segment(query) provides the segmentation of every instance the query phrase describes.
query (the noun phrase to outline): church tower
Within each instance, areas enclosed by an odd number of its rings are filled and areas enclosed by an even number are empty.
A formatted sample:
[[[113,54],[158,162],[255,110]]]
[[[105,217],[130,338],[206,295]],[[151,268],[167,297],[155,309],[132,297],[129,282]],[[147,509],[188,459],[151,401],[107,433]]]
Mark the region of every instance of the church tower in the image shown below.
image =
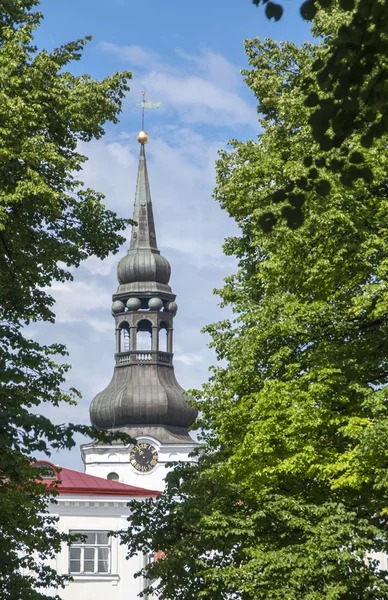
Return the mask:
[[[160,253],[157,243],[145,151],[148,135],[142,130],[137,137],[140,147],[140,155],[133,218],[136,223],[132,228],[129,251],[119,262],[117,272],[119,285],[113,297],[112,312],[115,322],[115,363],[113,377],[108,386],[93,399],[90,408],[91,424],[100,430],[123,431],[138,441],[135,445],[128,446],[118,443],[110,445],[88,444],[82,446],[81,451],[85,465],[86,473],[149,489],[163,489],[163,480],[167,472],[164,467],[167,462],[179,460],[190,460],[188,456],[197,443],[188,435],[188,428],[195,421],[196,413],[187,403],[184,391],[176,380],[173,362],[173,323],[177,310],[176,298],[169,285],[171,269],[168,261]]]

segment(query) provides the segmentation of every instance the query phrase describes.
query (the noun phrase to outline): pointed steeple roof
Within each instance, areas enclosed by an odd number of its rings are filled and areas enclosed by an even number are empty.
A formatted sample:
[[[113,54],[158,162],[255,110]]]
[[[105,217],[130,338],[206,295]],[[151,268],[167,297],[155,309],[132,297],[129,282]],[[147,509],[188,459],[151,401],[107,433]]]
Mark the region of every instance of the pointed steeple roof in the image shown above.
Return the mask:
[[[139,163],[138,170],[136,192],[134,206],[133,219],[137,224],[133,226],[131,236],[130,251],[143,250],[159,253],[157,245],[152,205],[147,166],[145,151],[145,144],[141,142]]]
[[[134,206],[133,219],[136,224],[132,227],[130,246],[127,254],[119,263],[117,272],[119,281],[118,294],[129,292],[139,293],[143,291],[162,292],[172,293],[168,283],[170,278],[171,270],[169,262],[160,254],[157,245],[153,212],[145,151],[145,145],[148,140],[148,134],[143,131],[138,134],[137,138],[141,146],[138,170],[137,183]]]

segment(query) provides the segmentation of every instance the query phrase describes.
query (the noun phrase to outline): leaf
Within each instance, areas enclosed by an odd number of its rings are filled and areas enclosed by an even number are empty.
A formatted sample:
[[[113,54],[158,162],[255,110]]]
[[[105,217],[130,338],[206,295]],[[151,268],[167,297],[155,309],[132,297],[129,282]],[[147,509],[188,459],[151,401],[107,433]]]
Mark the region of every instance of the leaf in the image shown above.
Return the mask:
[[[373,182],[374,178],[374,176],[372,170],[368,167],[364,167],[359,170],[359,176],[363,178],[365,182],[369,184]]]
[[[268,233],[272,232],[273,229],[277,221],[277,220],[275,216],[272,212],[267,212],[260,216],[259,220],[259,224],[260,226],[264,232]]]
[[[302,178],[296,180],[296,186],[301,189],[306,190],[308,186],[308,182],[306,177],[302,177]]]
[[[355,6],[355,0],[339,0],[339,4],[341,9],[345,11],[350,11],[354,10]]]
[[[304,102],[305,106],[310,107],[314,107],[318,105],[319,103],[319,97],[317,93],[315,92],[311,92],[307,97]]]
[[[312,156],[306,156],[303,158],[303,162],[306,167],[308,167],[312,166],[313,162],[313,160]]]
[[[361,152],[355,151],[356,152],[352,152],[349,159],[351,163],[356,164],[360,164],[364,162],[364,156]]]
[[[286,198],[286,192],[283,190],[276,190],[273,194],[272,196],[273,202],[278,203],[283,202]]]
[[[302,193],[296,193],[289,195],[288,198],[290,205],[295,208],[300,209],[303,205],[305,202],[305,195]]]
[[[363,136],[362,136],[360,141],[362,146],[367,149],[372,147],[374,141],[374,137],[372,133],[368,133]]]
[[[265,8],[265,13],[268,19],[274,18],[275,21],[279,21],[281,18],[283,14],[283,9],[281,5],[280,4],[269,1],[268,1]]]
[[[333,3],[333,0],[318,0],[319,4],[322,8],[326,9],[331,7]]]
[[[317,8],[315,2],[311,0],[307,0],[301,5],[300,12],[300,13],[303,19],[307,21],[312,21],[315,16],[317,12]]]
[[[155,567],[150,591],[163,600],[173,598],[209,600],[235,598],[246,600],[350,600],[388,597],[386,573],[373,558],[388,551],[385,513],[387,509],[388,417],[387,330],[388,316],[387,197],[388,149],[384,132],[388,122],[381,109],[376,110],[378,123],[366,124],[367,111],[382,101],[370,92],[377,83],[373,78],[379,72],[385,84],[387,8],[383,3],[358,2],[351,15],[333,3],[328,10],[319,10],[311,27],[315,43],[297,44],[256,39],[245,41],[248,65],[242,76],[257,99],[260,133],[257,140],[235,141],[217,160],[214,196],[228,216],[235,221],[239,233],[224,246],[235,262],[218,296],[234,317],[205,328],[218,359],[209,379],[195,395],[200,415],[201,444],[194,464],[180,464],[168,475],[166,490],[155,503],[133,502],[130,526],[121,539],[128,544],[131,555],[163,549],[165,556]],[[312,128],[309,121],[318,106],[306,106],[305,99],[314,92],[319,98],[319,118]],[[367,134],[371,143],[366,147],[360,142]]]
[[[316,190],[319,195],[323,197],[328,195],[330,193],[331,187],[330,182],[327,180],[321,179],[323,180],[319,180],[316,184]]]
[[[287,226],[291,229],[298,229],[303,224],[304,220],[303,212],[300,208],[284,206],[282,210],[282,216],[287,220]]]
[[[330,137],[326,135],[320,137],[319,141],[320,149],[325,152],[329,151],[330,150],[334,147],[334,143],[333,138]]]

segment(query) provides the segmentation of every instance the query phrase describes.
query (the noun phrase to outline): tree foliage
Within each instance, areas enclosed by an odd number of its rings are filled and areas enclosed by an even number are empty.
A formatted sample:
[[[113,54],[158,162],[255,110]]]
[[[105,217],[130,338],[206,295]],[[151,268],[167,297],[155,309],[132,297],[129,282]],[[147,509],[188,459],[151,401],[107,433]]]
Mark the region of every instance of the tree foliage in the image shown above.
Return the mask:
[[[332,171],[341,172],[346,185],[351,188],[358,178],[364,178],[370,183],[375,179],[374,169],[367,163],[365,151],[388,133],[388,120],[385,109],[388,86],[388,41],[386,33],[388,28],[388,1],[377,0],[305,0],[300,9],[302,17],[309,21],[314,19],[313,33],[319,36],[321,32],[321,20],[335,12],[336,19],[332,20],[330,31],[326,29],[325,33],[329,38],[326,43],[320,44],[320,52],[312,64],[310,73],[305,75],[304,85],[306,93],[305,104],[310,110],[309,120],[314,138],[319,145],[319,153],[309,156],[309,160],[318,160],[320,164],[317,175],[314,165],[313,175],[307,174],[307,188],[314,188],[318,183],[323,193],[329,189],[326,178]],[[299,190],[300,206],[294,208],[295,220],[285,220],[290,227],[298,227],[303,221],[304,215],[303,206],[306,195],[306,186]],[[267,18],[280,19],[283,11],[280,4],[265,0]],[[273,206],[268,212],[268,220],[265,227],[271,228],[281,217]],[[281,189],[287,198],[289,194],[287,186],[299,184],[293,180]],[[259,5],[261,0],[254,0],[254,4]]]
[[[373,183],[367,176],[355,178],[349,187],[340,164],[336,168],[334,160],[347,160],[339,148],[323,154],[310,126],[311,112],[305,97],[316,88],[310,76],[317,59],[334,48],[341,11],[317,14],[314,27],[322,42],[300,46],[255,39],[245,43],[250,67],[244,74],[247,84],[257,97],[262,131],[256,142],[232,142],[232,151],[222,151],[217,164],[216,199],[240,227],[240,236],[226,240],[225,251],[239,259],[239,269],[219,292],[223,303],[232,307],[237,317],[208,327],[217,356],[226,365],[215,368],[210,380],[197,395],[196,407],[202,414],[196,426],[203,432],[197,464],[178,464],[167,477],[166,492],[156,501],[133,503],[129,530],[122,534],[130,553],[162,551],[165,557],[143,571],[162,599],[321,600],[388,599],[387,572],[378,568],[375,553],[388,551],[387,520],[388,455],[387,382],[388,373],[387,232],[387,137],[376,137],[368,148],[362,147],[362,132],[353,131],[350,158],[358,166],[357,153],[363,153],[364,167],[373,171]],[[284,217],[268,228],[268,205]],[[304,222],[298,220],[297,211],[303,204]],[[333,161],[325,171],[326,160]]]
[[[58,585],[64,580],[44,564],[44,560],[59,550],[61,542],[68,539],[56,531],[55,522],[47,513],[47,506],[54,492],[38,481],[31,463],[36,452],[50,453],[52,449],[74,447],[74,431],[91,433],[90,428],[70,425],[55,425],[38,412],[45,412],[44,403],[57,406],[62,402],[74,404],[78,394],[76,390],[63,391],[68,366],[56,362],[67,354],[62,343],[43,347],[25,331],[25,326],[34,321],[54,321],[53,300],[50,294],[51,282],[71,280],[70,269],[92,254],[102,258],[115,251],[124,240],[120,233],[128,222],[105,208],[101,194],[85,187],[78,177],[86,158],[78,150],[78,142],[101,138],[106,122],[116,122],[124,95],[128,89],[129,72],[117,73],[99,82],[86,75],[76,77],[68,70],[70,62],[79,60],[88,38],[66,44],[50,52],[38,49],[33,42],[34,32],[42,17],[34,8],[39,0],[9,0],[1,3],[0,30],[0,253],[0,437],[1,459],[0,512],[0,597],[11,600],[43,598],[42,588]]]

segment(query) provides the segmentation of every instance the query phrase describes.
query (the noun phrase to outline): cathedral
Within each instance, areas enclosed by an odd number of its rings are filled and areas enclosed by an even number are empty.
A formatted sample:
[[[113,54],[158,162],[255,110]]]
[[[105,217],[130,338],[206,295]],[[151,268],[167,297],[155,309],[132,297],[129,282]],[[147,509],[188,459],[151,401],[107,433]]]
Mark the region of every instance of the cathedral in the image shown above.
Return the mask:
[[[49,509],[58,519],[58,530],[83,536],[69,547],[65,545],[50,565],[61,574],[70,574],[73,579],[63,590],[48,590],[67,600],[135,600],[148,583],[134,577],[135,573],[155,557],[139,555],[127,560],[125,547],[107,533],[126,528],[129,515],[128,502],[158,496],[163,490],[167,464],[177,460],[191,461],[190,455],[197,443],[187,433],[197,414],[187,403],[184,391],[175,377],[173,358],[173,326],[177,308],[176,297],[169,284],[171,269],[169,262],[158,250],[145,151],[148,135],[143,130],[137,136],[140,152],[130,245],[127,253],[119,262],[117,272],[119,286],[113,295],[112,312],[115,330],[114,374],[107,387],[95,396],[90,405],[90,420],[95,429],[127,433],[136,442],[132,444],[115,443],[111,444],[89,443],[80,447],[85,468],[84,473],[62,468],[60,475],[48,461],[38,462],[45,465],[45,479],[58,481],[58,502]]]

